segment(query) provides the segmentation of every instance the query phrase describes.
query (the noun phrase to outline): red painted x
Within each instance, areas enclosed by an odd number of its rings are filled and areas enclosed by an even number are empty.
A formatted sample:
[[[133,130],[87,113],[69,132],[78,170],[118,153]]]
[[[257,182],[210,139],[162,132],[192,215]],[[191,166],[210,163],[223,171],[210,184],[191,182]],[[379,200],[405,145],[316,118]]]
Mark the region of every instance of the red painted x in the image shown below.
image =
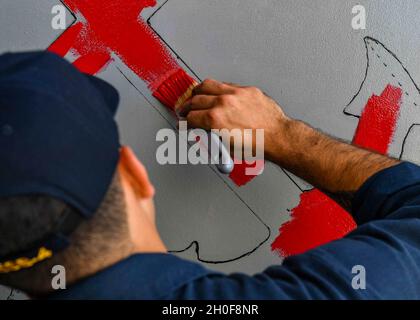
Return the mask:
[[[156,0],[62,0],[77,18],[76,22],[68,29],[50,46],[49,50],[63,56],[72,53],[77,57],[73,64],[84,73],[94,74],[101,70],[111,59],[111,53],[115,54],[142,79],[148,84],[152,92],[156,89],[159,84],[171,73],[180,68],[180,67],[154,32],[140,17],[142,10],[156,5]],[[256,176],[246,176],[245,169],[250,165],[242,164],[236,166],[230,177],[239,187],[252,180]]]
[[[156,6],[156,0],[62,0],[77,18],[76,22],[69,28],[50,46],[49,50],[63,56],[71,53],[77,57],[73,64],[83,72],[91,74],[95,74],[107,65],[111,60],[111,54],[115,54],[142,79],[147,83],[153,92],[156,87],[167,75],[180,67],[154,32],[140,16],[144,8]],[[282,252],[286,255],[299,253],[318,245],[342,236],[355,227],[351,218],[332,201],[314,189],[315,198],[310,201],[312,205],[320,207],[323,213],[319,218],[324,219],[325,225],[340,216],[347,221],[344,228],[337,228],[333,226],[333,235],[323,232],[313,238],[303,235],[308,241],[302,241],[300,247],[289,252]],[[239,185],[249,182],[253,177],[248,177],[244,175],[245,166],[236,166],[232,180]],[[273,249],[282,249],[281,241],[292,242],[286,237],[278,238],[273,245]],[[298,234],[295,229],[291,228],[294,237]],[[283,228],[283,235],[288,233]]]

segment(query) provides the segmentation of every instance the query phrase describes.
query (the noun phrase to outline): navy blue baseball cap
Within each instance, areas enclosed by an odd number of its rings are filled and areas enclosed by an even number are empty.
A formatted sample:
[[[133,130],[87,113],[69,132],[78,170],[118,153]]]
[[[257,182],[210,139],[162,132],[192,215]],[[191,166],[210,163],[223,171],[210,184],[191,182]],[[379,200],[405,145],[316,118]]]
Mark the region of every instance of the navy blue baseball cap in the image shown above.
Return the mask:
[[[81,217],[88,219],[95,213],[104,198],[117,167],[120,147],[118,130],[115,117],[119,101],[118,92],[109,84],[95,77],[81,73],[68,62],[55,54],[44,52],[10,53],[0,55],[0,197],[10,197],[24,195],[45,195],[54,197],[77,209]]]

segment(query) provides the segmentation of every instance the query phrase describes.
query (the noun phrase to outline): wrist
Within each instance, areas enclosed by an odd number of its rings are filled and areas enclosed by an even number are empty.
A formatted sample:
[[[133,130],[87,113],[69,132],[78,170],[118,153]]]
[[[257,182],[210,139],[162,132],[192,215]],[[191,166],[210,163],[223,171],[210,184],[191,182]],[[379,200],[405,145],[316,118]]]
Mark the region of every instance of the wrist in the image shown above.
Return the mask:
[[[278,160],[282,158],[289,153],[289,150],[291,150],[291,144],[293,137],[293,132],[298,124],[298,121],[284,116],[277,120],[270,133],[266,135],[265,152],[265,157],[269,160],[278,163]]]

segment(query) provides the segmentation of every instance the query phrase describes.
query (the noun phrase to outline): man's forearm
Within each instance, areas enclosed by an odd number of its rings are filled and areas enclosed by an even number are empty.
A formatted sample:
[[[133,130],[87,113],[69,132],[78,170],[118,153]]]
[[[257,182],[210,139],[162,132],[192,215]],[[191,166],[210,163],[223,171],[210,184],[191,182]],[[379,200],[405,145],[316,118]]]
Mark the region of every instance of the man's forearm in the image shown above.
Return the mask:
[[[300,177],[327,193],[349,211],[351,197],[369,177],[382,170],[397,164],[398,161],[339,141],[319,132],[302,122],[289,119],[277,103],[256,87],[244,87],[223,83],[213,80],[207,80],[194,89],[194,96],[182,108],[186,113],[187,120],[190,126],[208,129],[253,129],[264,129],[265,135],[265,153],[267,158]],[[245,143],[244,148],[258,148],[254,143]]]
[[[398,164],[399,161],[337,140],[317,131],[301,121],[291,120],[283,120],[275,136],[278,142],[272,150],[267,150],[267,158],[325,192],[346,209],[350,212],[351,200],[353,195],[369,177],[382,170]]]

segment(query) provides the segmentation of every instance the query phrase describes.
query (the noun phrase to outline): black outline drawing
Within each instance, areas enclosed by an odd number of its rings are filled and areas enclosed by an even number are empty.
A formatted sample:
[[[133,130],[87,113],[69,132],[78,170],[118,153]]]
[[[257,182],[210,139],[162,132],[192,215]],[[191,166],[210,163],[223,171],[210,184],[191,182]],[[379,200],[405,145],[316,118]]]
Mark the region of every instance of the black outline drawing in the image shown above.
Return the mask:
[[[365,45],[366,53],[366,57],[367,63],[364,78],[357,92],[346,106],[342,112],[347,116],[351,116],[359,119],[361,117],[348,112],[347,110],[349,107],[355,100],[361,92],[364,86],[367,79],[370,68],[370,59],[369,52],[368,41],[371,41],[384,48],[386,52],[390,54],[397,62],[402,69],[408,76],[412,82],[415,88],[420,95],[420,89],[413,78],[408,70],[397,56],[396,54],[386,47],[383,43],[376,39],[367,35],[363,40]],[[416,126],[420,126],[420,123],[413,123],[409,128],[403,140],[399,157],[400,160],[404,154],[406,143],[412,129]],[[387,63],[383,62],[384,68],[389,68]],[[414,101],[414,106],[418,107],[419,103],[415,102]],[[395,74],[392,74],[392,77],[395,78]],[[401,82],[398,82],[400,86],[402,86]],[[377,55],[378,58],[381,59],[381,57]],[[408,96],[408,92],[404,92]]]
[[[14,294],[15,289],[10,289],[10,292],[6,299],[7,300],[13,300]]]

